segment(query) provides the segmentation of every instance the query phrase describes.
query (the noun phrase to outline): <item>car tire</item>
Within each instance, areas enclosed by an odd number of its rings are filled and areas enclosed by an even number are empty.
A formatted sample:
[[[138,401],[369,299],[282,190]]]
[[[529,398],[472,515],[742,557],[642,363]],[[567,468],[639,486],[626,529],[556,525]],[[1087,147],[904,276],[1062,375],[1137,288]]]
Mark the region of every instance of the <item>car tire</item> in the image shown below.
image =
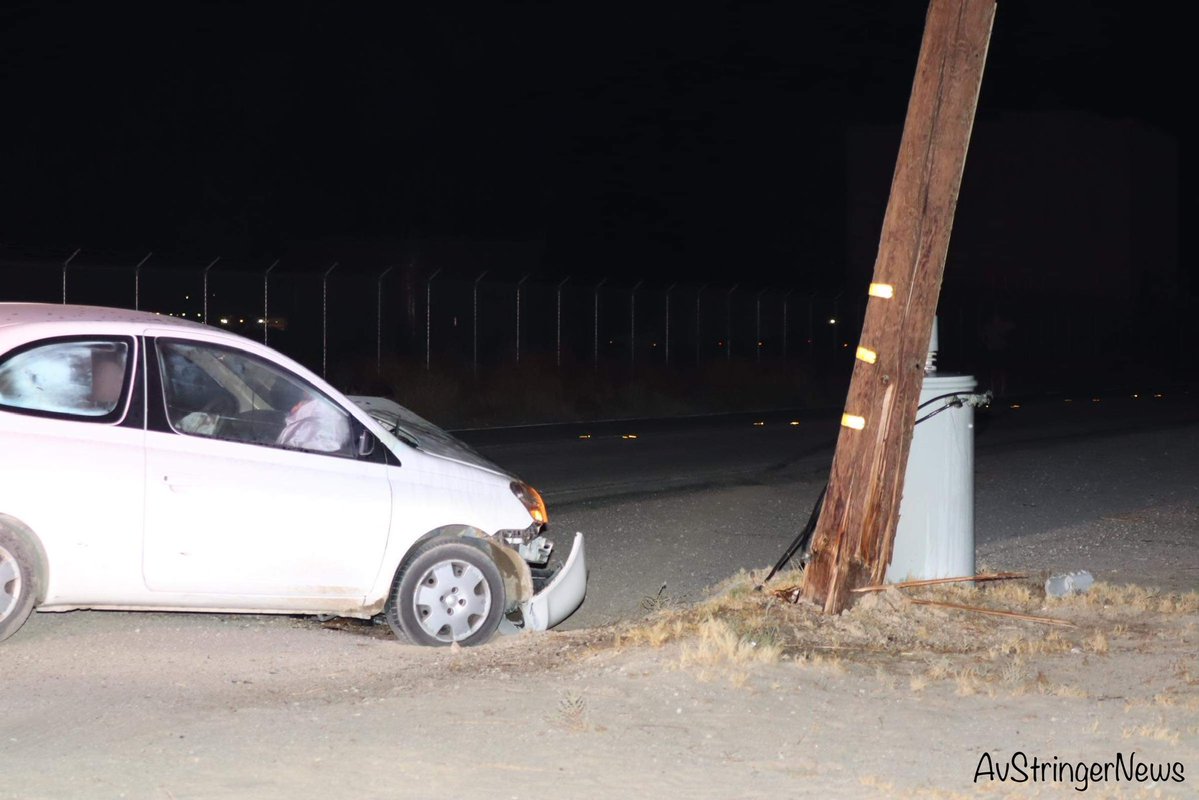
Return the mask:
[[[482,644],[491,638],[499,626],[506,604],[506,595],[502,576],[497,566],[485,551],[472,545],[455,541],[435,540],[422,546],[397,578],[385,610],[385,618],[398,639],[420,645],[447,646],[456,643],[462,647]]]
[[[41,578],[38,572],[34,548],[24,535],[7,528],[0,528],[0,641],[7,639],[21,627],[32,611],[39,591]]]

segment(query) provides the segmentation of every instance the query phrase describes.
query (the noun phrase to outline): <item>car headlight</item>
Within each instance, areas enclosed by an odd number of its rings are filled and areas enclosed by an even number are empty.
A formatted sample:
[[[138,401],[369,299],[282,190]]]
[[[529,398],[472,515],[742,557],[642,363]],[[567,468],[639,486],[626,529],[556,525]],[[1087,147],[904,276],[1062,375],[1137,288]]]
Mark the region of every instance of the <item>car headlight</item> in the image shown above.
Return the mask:
[[[541,524],[548,523],[548,514],[545,503],[539,492],[531,486],[521,481],[514,481],[510,483],[511,491],[527,510],[534,521]]]

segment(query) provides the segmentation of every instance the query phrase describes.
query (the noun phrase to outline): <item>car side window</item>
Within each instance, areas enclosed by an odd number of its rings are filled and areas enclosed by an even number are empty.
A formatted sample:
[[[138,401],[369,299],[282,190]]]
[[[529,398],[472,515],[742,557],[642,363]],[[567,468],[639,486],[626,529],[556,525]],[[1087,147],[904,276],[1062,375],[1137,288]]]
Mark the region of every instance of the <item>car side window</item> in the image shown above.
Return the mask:
[[[0,407],[32,413],[108,422],[120,416],[131,375],[130,342],[126,340],[74,339],[50,341],[25,348],[0,360]]]
[[[200,343],[158,339],[157,349],[168,420],[174,430],[183,434],[209,437],[252,444],[347,456],[353,456],[351,419],[342,409],[297,376],[256,356],[229,348]]]

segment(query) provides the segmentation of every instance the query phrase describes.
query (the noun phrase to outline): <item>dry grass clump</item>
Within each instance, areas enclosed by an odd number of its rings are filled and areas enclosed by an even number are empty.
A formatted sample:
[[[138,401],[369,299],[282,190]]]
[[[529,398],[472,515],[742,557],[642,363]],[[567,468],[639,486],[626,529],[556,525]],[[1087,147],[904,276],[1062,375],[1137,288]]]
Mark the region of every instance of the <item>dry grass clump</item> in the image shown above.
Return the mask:
[[[777,663],[782,653],[782,648],[765,636],[759,641],[738,633],[731,624],[721,619],[710,618],[699,624],[695,641],[682,644],[681,666],[696,666],[746,665],[758,663]]]
[[[789,601],[802,582],[802,571],[780,574],[764,592],[754,590],[761,575],[742,571],[722,583],[708,599],[690,606],[657,601],[645,607],[654,609],[642,622],[618,629],[615,646],[680,646],[680,665],[706,672],[714,667],[739,669],[731,679],[735,686],[748,680],[747,668],[788,659],[805,668],[815,667],[841,672],[856,665],[870,670],[888,687],[905,679],[916,693],[936,682],[949,682],[960,695],[1034,692],[1063,697],[1086,697],[1085,690],[1046,679],[1030,662],[1079,654],[1104,655],[1133,646],[1122,640],[1134,634],[1143,641],[1155,627],[1158,638],[1176,633],[1179,626],[1160,618],[1156,626],[1151,615],[1185,613],[1199,603],[1199,593],[1167,594],[1139,587],[1096,584],[1087,593],[1060,599],[1047,599],[1040,584],[1027,580],[937,586],[900,590],[892,588],[859,597],[853,608],[839,615],[825,615],[813,603]],[[1040,619],[1067,619],[1074,627],[1052,627],[1039,621],[974,613],[973,608],[1012,612]],[[1137,616],[1117,624],[1104,609],[1116,605]],[[963,608],[914,604],[915,599],[954,604]]]
[[[568,691],[560,697],[558,704],[558,720],[568,729],[574,731],[585,731],[590,729],[589,714],[586,698],[580,693],[573,691]]]
[[[1168,614],[1199,614],[1199,592],[1194,591],[1183,593],[1161,591],[1153,587],[1145,587],[1132,584],[1119,585],[1097,582],[1087,592],[1051,599],[1055,605],[1088,608],[1119,608],[1129,611]]]
[[[1178,743],[1180,739],[1180,732],[1171,730],[1163,725],[1141,725],[1122,729],[1122,737],[1126,739],[1135,737],[1174,744]]]

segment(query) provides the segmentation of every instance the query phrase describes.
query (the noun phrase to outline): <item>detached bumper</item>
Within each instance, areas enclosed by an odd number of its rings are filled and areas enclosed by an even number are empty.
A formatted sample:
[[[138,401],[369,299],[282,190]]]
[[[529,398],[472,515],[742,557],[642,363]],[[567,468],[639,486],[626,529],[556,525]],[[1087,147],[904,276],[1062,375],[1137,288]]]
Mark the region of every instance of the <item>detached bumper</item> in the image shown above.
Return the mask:
[[[520,605],[525,630],[543,631],[553,627],[569,617],[582,603],[586,593],[587,569],[583,534],[576,533],[570,554],[561,568],[544,587],[529,600]]]

